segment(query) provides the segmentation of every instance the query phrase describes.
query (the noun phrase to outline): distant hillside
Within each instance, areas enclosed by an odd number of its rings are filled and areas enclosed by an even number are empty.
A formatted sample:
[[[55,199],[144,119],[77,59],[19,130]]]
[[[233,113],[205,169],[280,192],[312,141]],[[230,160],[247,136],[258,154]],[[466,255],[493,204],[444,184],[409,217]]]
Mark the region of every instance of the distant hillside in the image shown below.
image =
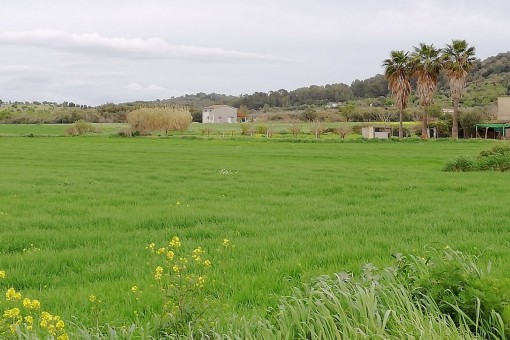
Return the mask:
[[[193,111],[200,111],[202,107],[214,104],[227,104],[238,107],[245,106],[251,110],[257,110],[271,108],[302,109],[312,105],[321,106],[330,103],[347,102],[389,96],[388,85],[383,75],[379,74],[363,80],[356,79],[350,85],[344,84],[312,85],[307,87],[290,90],[281,89],[268,92],[256,92],[252,94],[239,96],[231,96],[214,93],[210,94],[200,93],[193,95],[189,95],[148,103],[157,104],[189,105]],[[481,61],[477,60],[469,76],[464,96],[464,105],[469,107],[484,106],[495,102],[498,96],[510,94],[510,52],[505,52]],[[448,98],[449,90],[446,76],[442,74],[440,78],[437,101],[446,105],[450,102]]]

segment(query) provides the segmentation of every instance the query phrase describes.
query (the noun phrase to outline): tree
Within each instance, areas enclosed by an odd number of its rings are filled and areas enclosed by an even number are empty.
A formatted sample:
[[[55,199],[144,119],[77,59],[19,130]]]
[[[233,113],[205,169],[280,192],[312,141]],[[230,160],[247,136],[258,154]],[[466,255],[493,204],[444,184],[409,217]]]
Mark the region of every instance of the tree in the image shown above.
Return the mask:
[[[475,61],[475,47],[469,47],[467,42],[464,40],[452,40],[452,44],[447,44],[443,51],[442,58],[443,62],[443,66],[446,71],[449,83],[451,100],[452,99],[454,108],[452,118],[453,118],[452,127],[452,138],[457,139],[458,137],[459,109],[459,104],[466,81],[469,70],[472,68]]]
[[[473,137],[475,130],[475,125],[480,123],[483,121],[484,117],[483,111],[478,108],[473,110],[463,112],[459,114],[459,122],[462,128],[463,132],[463,137],[466,138]]]
[[[399,138],[403,138],[403,111],[407,106],[409,97],[411,90],[410,78],[412,74],[412,64],[407,52],[401,51],[392,51],[390,54],[390,58],[383,61],[383,67],[385,67],[385,76],[388,81],[388,86],[395,101],[395,103],[399,111]]]
[[[420,100],[420,104],[423,108],[422,121],[422,133],[421,138],[428,138],[427,130],[428,128],[428,112],[427,107],[433,103],[433,99],[438,83],[439,75],[442,66],[441,62],[440,49],[436,49],[432,44],[428,45],[421,42],[418,47],[415,47],[415,50],[412,55],[414,73],[417,78],[417,94]]]

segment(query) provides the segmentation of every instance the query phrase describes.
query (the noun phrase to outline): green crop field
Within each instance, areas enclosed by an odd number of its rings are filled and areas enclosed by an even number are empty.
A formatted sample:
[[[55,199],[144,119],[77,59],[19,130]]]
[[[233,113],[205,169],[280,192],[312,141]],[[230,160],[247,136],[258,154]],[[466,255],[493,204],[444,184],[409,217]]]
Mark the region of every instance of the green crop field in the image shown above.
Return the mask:
[[[27,296],[37,297],[45,307],[65,319],[87,326],[96,323],[122,325],[145,318],[160,307],[154,276],[155,261],[146,248],[150,242],[166,245],[173,236],[180,236],[183,253],[201,246],[212,263],[203,290],[222,316],[263,314],[268,307],[276,306],[279,297],[290,293],[292,288],[317,276],[347,270],[356,272],[368,261],[380,267],[391,263],[391,253],[419,251],[429,245],[448,246],[492,260],[494,276],[505,277],[509,275],[510,239],[508,193],[508,172],[446,173],[440,170],[446,162],[460,155],[474,155],[497,142],[416,141],[412,142],[318,142],[296,143],[269,140],[81,137],[67,138],[41,137],[0,137],[1,163],[0,190],[0,269],[7,273],[0,287],[14,287]],[[90,294],[101,300],[100,313],[90,306]],[[135,284],[143,293],[137,300],[131,289]],[[222,245],[225,239],[229,240],[229,248]]]

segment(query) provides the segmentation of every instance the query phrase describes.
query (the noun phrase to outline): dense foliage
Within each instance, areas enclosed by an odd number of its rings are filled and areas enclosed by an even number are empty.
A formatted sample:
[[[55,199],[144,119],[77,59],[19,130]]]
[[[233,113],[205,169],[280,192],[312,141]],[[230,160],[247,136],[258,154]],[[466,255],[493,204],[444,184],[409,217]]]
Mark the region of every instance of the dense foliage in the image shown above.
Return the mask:
[[[489,150],[481,151],[477,157],[467,156],[461,156],[449,162],[444,166],[443,171],[454,172],[483,171],[502,171],[500,172],[510,171],[510,145],[507,144],[503,145],[498,145]]]

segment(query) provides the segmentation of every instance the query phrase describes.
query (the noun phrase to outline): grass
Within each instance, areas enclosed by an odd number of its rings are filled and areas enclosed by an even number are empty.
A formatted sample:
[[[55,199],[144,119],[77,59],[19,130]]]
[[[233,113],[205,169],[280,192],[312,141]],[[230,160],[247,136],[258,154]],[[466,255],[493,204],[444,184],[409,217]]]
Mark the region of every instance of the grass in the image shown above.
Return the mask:
[[[198,140],[139,138],[30,138],[0,138],[2,154],[2,175],[0,179],[0,268],[8,272],[5,284],[14,286],[29,296],[37,296],[47,308],[69,320],[74,318],[86,324],[97,322],[86,299],[92,293],[102,300],[100,322],[122,325],[133,321],[141,302],[134,299],[129,289],[135,284],[145,291],[146,313],[138,316],[142,319],[157,307],[158,295],[149,293],[154,282],[152,267],[145,246],[151,242],[165,242],[177,234],[189,250],[201,245],[211,257],[210,283],[205,290],[219,303],[218,314],[264,314],[267,307],[276,306],[280,296],[291,293],[291,288],[316,276],[346,270],[357,271],[361,264],[369,262],[382,266],[389,263],[392,252],[409,252],[437,242],[472,253],[484,253],[492,262],[495,276],[507,276],[510,207],[503,202],[507,192],[507,175],[500,173],[446,173],[440,171],[445,162],[459,155],[476,153],[491,146],[492,142],[340,143],[265,143],[255,140]],[[228,255],[218,251],[225,237],[236,246]]]
[[[233,137],[247,139],[266,139],[266,134],[254,134],[251,136],[242,136],[241,124],[202,124],[194,123],[190,125],[188,130],[184,132],[170,132],[168,136],[183,137],[198,137],[211,139],[225,139]],[[0,136],[6,136],[10,137],[17,136],[66,136],[66,129],[73,124],[0,124]],[[255,131],[258,127],[268,127],[272,132],[270,139],[293,139],[295,138],[289,130],[290,126],[296,124],[279,122],[261,122],[257,123],[248,123]],[[105,136],[115,135],[127,129],[130,125],[123,123],[91,123],[95,128],[97,132],[87,134],[96,136],[100,135]],[[375,123],[346,122],[328,123],[323,122],[320,126],[325,129],[328,128],[335,128],[341,126],[363,126],[367,125],[384,126],[392,126],[396,131],[398,128],[398,123]],[[301,128],[299,139],[315,139],[311,132],[314,123],[298,123]],[[320,136],[320,140],[336,140],[340,137],[333,133],[329,132]],[[345,138],[349,140],[354,139],[361,139],[360,135],[352,134]],[[154,132],[153,136],[164,136],[163,132]],[[406,122],[405,125],[411,127],[416,123]]]

